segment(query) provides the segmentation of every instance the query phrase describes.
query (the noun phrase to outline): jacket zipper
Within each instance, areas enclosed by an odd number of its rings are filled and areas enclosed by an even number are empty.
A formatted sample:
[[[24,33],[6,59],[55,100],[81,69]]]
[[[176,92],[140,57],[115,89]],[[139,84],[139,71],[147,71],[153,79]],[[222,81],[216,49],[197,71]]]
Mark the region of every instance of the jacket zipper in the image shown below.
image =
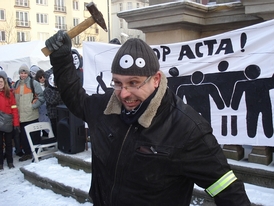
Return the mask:
[[[132,126],[131,124],[129,128],[130,129],[128,129],[126,134],[123,140],[119,153],[118,158],[116,164],[115,171],[114,182],[111,190],[110,197],[110,205],[112,205],[112,200],[113,192],[115,185],[117,174],[118,164],[121,154],[125,141],[126,140],[130,130]]]

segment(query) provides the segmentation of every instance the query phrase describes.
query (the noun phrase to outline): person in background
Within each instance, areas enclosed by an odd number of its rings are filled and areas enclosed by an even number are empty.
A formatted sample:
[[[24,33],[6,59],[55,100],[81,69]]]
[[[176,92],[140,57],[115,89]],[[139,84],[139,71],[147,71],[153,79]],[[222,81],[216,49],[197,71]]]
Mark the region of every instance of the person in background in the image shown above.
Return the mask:
[[[55,75],[51,74],[48,79],[49,85],[45,88],[44,92],[44,96],[46,103],[48,117],[49,117],[53,131],[55,137],[58,138],[57,135],[57,106],[60,105],[64,104],[62,100],[59,92],[55,84],[54,80],[54,76]]]
[[[111,68],[112,78],[111,85],[114,90],[108,91],[104,94],[96,94],[88,95],[79,82],[71,54],[71,40],[66,32],[60,30],[45,42],[47,48],[51,51],[50,58],[57,86],[64,102],[70,111],[79,118],[88,123],[91,135],[92,157],[92,181],[89,193],[95,205],[116,206],[127,205],[160,205],[164,206],[190,205],[194,184],[205,189],[218,206],[250,206],[251,204],[245,190],[243,182],[236,177],[214,135],[210,124],[198,113],[168,88],[166,75],[160,69],[159,61],[155,53],[150,46],[140,39],[135,38],[129,39],[120,47],[113,59]]]
[[[40,84],[41,87],[43,92],[45,89],[48,85],[48,81],[45,77],[45,73],[44,70],[40,69],[41,70],[38,70],[35,76],[35,80],[40,83]],[[46,100],[39,108],[39,121],[42,122],[50,122],[50,120],[47,113],[46,102]],[[43,130],[42,132],[42,136],[47,137],[48,135],[48,133],[47,132]]]
[[[121,44],[118,38],[114,38],[110,40],[109,43],[112,44],[121,45]]]
[[[45,71],[45,77],[48,82],[49,82],[49,78],[50,76],[53,72],[53,68],[51,66],[51,68]]]
[[[35,79],[36,73],[40,70],[42,69],[36,65],[32,65],[30,68],[30,75],[33,79],[34,77]]]
[[[1,111],[8,114],[12,114],[13,118],[13,122],[14,130],[16,130],[19,132],[20,129],[19,124],[19,116],[17,107],[14,95],[10,88],[8,83],[7,80],[7,75],[2,69],[0,72],[0,111]],[[0,170],[2,170],[5,168],[3,167],[4,159],[3,148],[4,144],[3,139],[5,142],[5,154],[7,162],[7,164],[10,169],[14,168],[12,150],[13,150],[12,141],[13,134],[13,130],[10,132],[6,132],[0,131]]]
[[[80,80],[80,84],[83,85],[83,58],[76,49],[72,49],[72,52],[73,62],[75,66],[77,73],[78,77],[79,75]]]
[[[21,157],[25,154],[22,151],[22,147],[19,134],[20,132],[20,128],[15,127],[13,127],[17,129],[13,129],[13,134],[12,134],[14,142],[15,151],[14,151],[17,156]],[[7,77],[7,81],[10,88],[10,91],[13,92],[13,83],[14,83],[10,77]],[[0,71],[4,71],[4,70],[0,65]]]
[[[20,77],[19,82],[14,84],[14,90],[16,101],[17,106],[19,111],[20,121],[20,140],[21,138],[24,154],[18,161],[25,161],[32,158],[32,154],[26,134],[24,127],[32,123],[38,122],[39,114],[39,107],[45,102],[42,89],[38,81],[32,79],[29,75],[30,71],[26,64],[22,64],[19,69],[19,75]],[[39,144],[40,140],[40,131],[31,133],[32,140],[34,144]]]

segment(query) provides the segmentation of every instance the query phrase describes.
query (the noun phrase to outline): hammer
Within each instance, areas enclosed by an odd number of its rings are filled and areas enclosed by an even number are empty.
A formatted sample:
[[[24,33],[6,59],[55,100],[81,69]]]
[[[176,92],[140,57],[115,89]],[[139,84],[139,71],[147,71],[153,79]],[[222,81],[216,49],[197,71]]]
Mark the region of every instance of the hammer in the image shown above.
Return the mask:
[[[91,14],[92,16],[88,18],[73,28],[67,32],[68,35],[71,39],[75,37],[88,28],[95,23],[96,23],[100,26],[107,32],[107,28],[102,14],[97,8],[93,2],[90,2],[90,3],[86,5],[86,7]],[[40,50],[43,52],[45,56],[49,56],[52,52],[46,47]]]

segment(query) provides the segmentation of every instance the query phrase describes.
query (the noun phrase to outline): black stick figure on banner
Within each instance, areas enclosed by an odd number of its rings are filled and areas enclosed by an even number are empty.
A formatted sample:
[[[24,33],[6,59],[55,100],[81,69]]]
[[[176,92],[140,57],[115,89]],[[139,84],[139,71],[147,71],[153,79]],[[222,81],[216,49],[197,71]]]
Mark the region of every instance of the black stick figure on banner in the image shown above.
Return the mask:
[[[262,115],[262,123],[265,136],[269,138],[273,136],[273,129],[272,108],[271,101],[269,91],[274,88],[274,73],[271,78],[266,78],[256,79],[259,77],[261,70],[259,66],[255,65],[249,65],[245,70],[245,74],[248,80],[244,81],[240,81],[236,83],[234,92],[232,98],[231,106],[234,110],[238,110],[241,98],[243,93],[245,92],[246,112],[246,118],[247,132],[248,136],[252,138],[256,136],[258,123],[258,119],[260,112]]]
[[[185,97],[188,105],[189,104],[191,106],[198,112],[210,123],[211,123],[211,112],[210,101],[209,96],[211,96],[219,109],[223,109],[224,107],[224,103],[222,99],[219,94],[218,89],[215,84],[209,83],[203,83],[204,78],[204,74],[199,71],[197,71],[192,74],[191,79],[192,85],[180,85],[177,90],[176,94],[183,99]]]
[[[233,91],[236,82],[240,80],[246,79],[246,78],[243,71],[235,71],[227,72],[228,66],[229,68],[229,63],[226,61],[222,61],[218,64],[218,68],[219,72],[217,73],[206,74],[204,82],[208,82],[212,83],[217,86],[224,101],[226,106],[230,108],[230,104]],[[227,126],[228,122],[228,118],[227,115],[222,115],[221,120],[221,135],[226,136],[228,132]],[[238,132],[237,129],[237,116],[235,115],[231,115],[231,135],[236,136]]]

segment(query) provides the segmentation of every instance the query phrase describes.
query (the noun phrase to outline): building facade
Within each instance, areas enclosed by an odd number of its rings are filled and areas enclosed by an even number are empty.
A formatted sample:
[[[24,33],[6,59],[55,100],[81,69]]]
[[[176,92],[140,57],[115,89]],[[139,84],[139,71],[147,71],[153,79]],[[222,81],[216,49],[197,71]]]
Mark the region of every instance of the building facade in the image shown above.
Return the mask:
[[[31,41],[36,40],[45,40],[51,36],[59,30],[69,30],[91,16],[90,12],[85,8],[89,1],[79,0],[17,0],[3,1],[0,1],[0,44],[7,44]],[[73,47],[81,47],[83,41],[89,41],[108,42],[108,35],[98,24],[93,24],[92,26],[73,39],[72,38]],[[109,23],[107,18],[108,6],[106,1],[94,0],[94,3],[98,9],[103,15],[107,25]]]
[[[148,0],[133,0],[129,1],[125,0],[112,0],[111,3],[111,25],[110,30],[111,38],[117,38],[119,39],[121,43],[123,43],[129,38],[139,38],[145,40],[145,34],[140,30],[133,29],[129,29],[127,23],[123,18],[118,18],[117,13],[124,11],[137,9],[141,8],[146,7],[150,4]]]

